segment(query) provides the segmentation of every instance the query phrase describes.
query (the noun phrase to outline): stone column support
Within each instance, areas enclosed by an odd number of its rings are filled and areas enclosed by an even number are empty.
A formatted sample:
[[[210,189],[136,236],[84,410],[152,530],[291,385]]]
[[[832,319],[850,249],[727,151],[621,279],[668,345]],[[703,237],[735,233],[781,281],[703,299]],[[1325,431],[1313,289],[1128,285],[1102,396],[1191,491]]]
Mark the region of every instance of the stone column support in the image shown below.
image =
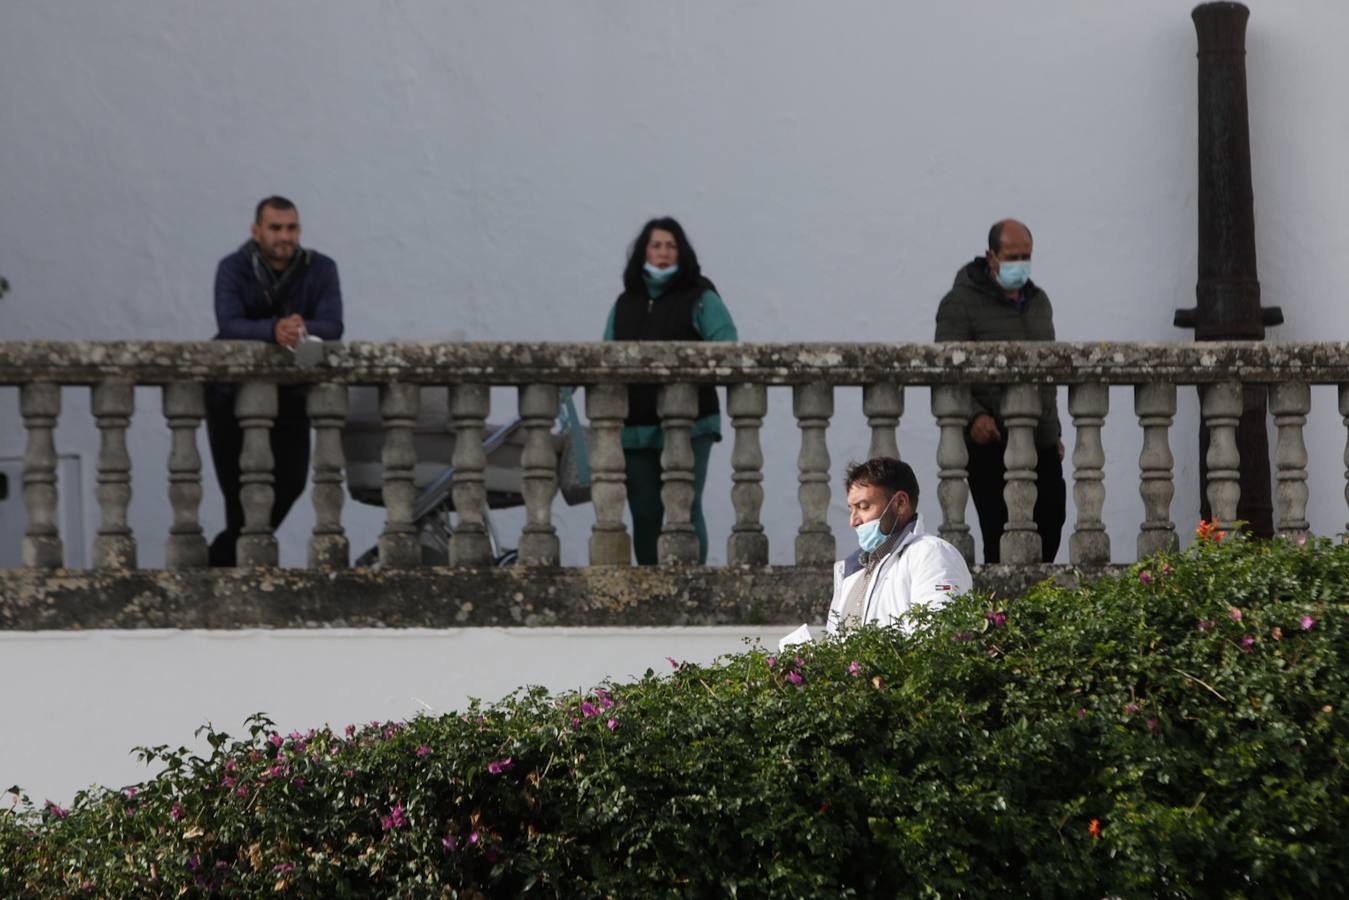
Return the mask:
[[[1074,384],[1069,387],[1069,410],[1073,420],[1076,438],[1073,452],[1074,478],[1073,497],[1078,516],[1075,529],[1070,541],[1070,562],[1075,566],[1094,567],[1107,565],[1110,561],[1110,541],[1101,518],[1105,497],[1104,474],[1105,455],[1101,437],[1101,432],[1109,406],[1109,386],[1104,384]]]
[[[1236,440],[1238,424],[1243,410],[1243,391],[1239,382],[1205,385],[1201,394],[1202,415],[1209,434],[1209,447],[1206,459],[1208,474],[1207,494],[1212,514],[1220,529],[1229,531],[1235,528],[1238,502],[1240,498],[1240,456]]]
[[[1349,384],[1340,384],[1338,388],[1338,406],[1344,427],[1349,431]],[[1345,466],[1345,475],[1346,481],[1344,493],[1346,505],[1349,505],[1349,443],[1347,441],[1343,459]],[[1346,523],[1346,532],[1349,532],[1349,523]]]
[[[240,499],[244,515],[244,524],[236,545],[238,566],[260,565],[277,566],[279,557],[277,543],[271,524],[271,513],[274,502],[274,461],[270,441],[271,430],[278,412],[278,387],[274,383],[249,382],[239,386],[234,408],[244,437],[240,461]]]
[[[965,521],[965,512],[969,496],[968,477],[968,453],[964,438],[964,429],[969,415],[970,393],[968,387],[957,385],[934,385],[931,390],[931,410],[938,423],[940,436],[937,451],[939,474],[937,496],[942,515],[938,534],[959,550],[969,566],[975,565],[974,542],[969,525]]]
[[[595,438],[590,459],[592,475],[592,502],[596,517],[589,544],[591,565],[631,565],[631,540],[623,520],[624,507],[626,503],[626,466],[621,440],[621,429],[628,410],[628,396],[626,384],[597,384],[587,386],[585,395],[586,411]]]
[[[1137,556],[1141,559],[1157,553],[1172,550],[1177,546],[1176,529],[1171,517],[1171,506],[1174,495],[1173,471],[1174,459],[1169,446],[1169,431],[1177,409],[1176,386],[1170,383],[1148,383],[1134,386],[1135,412],[1143,432],[1143,442],[1139,458],[1140,474],[1140,493],[1144,510],[1144,517],[1137,540]]]
[[[727,389],[728,410],[735,433],[735,443],[731,458],[733,487],[730,493],[736,519],[727,544],[728,565],[767,566],[769,543],[760,519],[764,496],[762,470],[764,459],[760,441],[760,430],[767,411],[767,388],[761,384],[736,384]]]
[[[60,387],[55,384],[38,382],[23,385],[20,389],[20,407],[27,435],[23,474],[23,496],[27,519],[27,525],[22,544],[22,559],[25,567],[59,569],[63,563],[63,546],[58,527],[57,455],[54,442],[54,430],[60,413],[61,401]]]
[[[863,387],[863,410],[871,430],[871,440],[868,453],[870,458],[883,457],[900,458],[896,434],[904,409],[904,390],[902,386],[893,382],[877,382]]]
[[[1311,405],[1309,384],[1297,382],[1284,382],[1270,386],[1268,401],[1277,429],[1277,438],[1275,458],[1277,468],[1276,485],[1276,532],[1285,536],[1296,537],[1308,534],[1310,527],[1306,517],[1308,499],[1307,474],[1308,455],[1304,439],[1304,428]]]
[[[553,442],[552,427],[559,414],[559,393],[556,385],[534,384],[519,387],[519,408],[525,434],[525,445],[521,456],[526,519],[518,549],[518,561],[524,565],[558,566],[560,561],[560,543],[551,519],[552,506],[557,490],[557,452]]]
[[[346,568],[349,564],[350,552],[349,542],[342,525],[341,514],[344,503],[343,474],[345,463],[342,441],[342,430],[347,416],[349,399],[347,386],[343,384],[323,383],[312,386],[307,399],[307,411],[315,433],[313,459],[312,494],[315,522],[308,546],[308,562],[310,567]]]
[[[483,384],[459,384],[450,388],[450,404],[455,432],[455,443],[452,459],[454,471],[451,489],[455,512],[455,528],[451,538],[450,561],[452,566],[470,566],[491,565],[493,561],[491,541],[486,528],[485,512],[487,507],[485,483],[487,458],[483,445],[485,421],[490,411],[490,386]]]
[[[162,408],[171,436],[171,448],[168,460],[168,497],[174,518],[165,546],[166,567],[170,569],[185,569],[205,567],[208,563],[208,548],[199,519],[199,508],[202,497],[201,474],[201,459],[197,442],[198,429],[205,414],[204,386],[196,383],[173,383],[163,386]]]
[[[382,451],[383,483],[383,498],[386,511],[386,522],[378,543],[380,565],[391,568],[417,567],[421,562],[417,527],[412,518],[416,492],[414,477],[416,461],[414,434],[420,399],[418,384],[391,383],[380,386],[380,409],[386,438]]]
[[[804,566],[824,566],[832,564],[835,556],[835,540],[827,520],[830,497],[830,461],[826,438],[828,424],[834,409],[832,387],[825,384],[806,384],[793,386],[793,409],[801,434],[801,444],[798,459],[799,500],[802,512],[802,521],[795,543],[795,563]]]
[[[1007,386],[1003,407],[1003,416],[1008,432],[1008,443],[1004,458],[1006,472],[1005,477],[1004,497],[1009,516],[1000,543],[1001,562],[1016,565],[1028,565],[1042,562],[1042,543],[1033,514],[1037,493],[1037,453],[1034,439],[1041,407],[1039,386],[1031,384],[1015,384]]]
[[[95,494],[100,510],[100,523],[93,546],[93,561],[96,569],[135,569],[137,556],[135,539],[128,522],[128,513],[131,496],[131,460],[127,449],[126,434],[134,408],[134,385],[129,381],[109,380],[96,383],[91,390],[92,401],[91,405],[100,437],[100,447],[96,470],[97,485]]]
[[[692,565],[698,563],[700,550],[692,519],[692,506],[694,498],[694,456],[691,441],[691,428],[697,413],[697,390],[693,384],[680,383],[664,385],[659,390],[658,408],[664,439],[661,457],[662,479],[661,498],[664,514],[661,533],[658,539],[658,559],[661,564]]]

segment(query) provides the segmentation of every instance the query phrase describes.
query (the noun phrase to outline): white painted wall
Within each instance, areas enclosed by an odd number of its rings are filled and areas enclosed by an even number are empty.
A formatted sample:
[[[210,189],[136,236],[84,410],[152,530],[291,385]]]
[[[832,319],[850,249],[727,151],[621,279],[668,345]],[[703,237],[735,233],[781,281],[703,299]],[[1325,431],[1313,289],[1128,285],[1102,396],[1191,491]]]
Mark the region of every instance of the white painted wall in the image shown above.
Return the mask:
[[[672,671],[667,658],[704,664],[757,640],[774,648],[783,628],[543,628],[531,629],[236,631],[0,632],[0,792],[17,782],[37,803],[46,798],[63,803],[89,784],[116,786],[145,781],[152,773],[130,754],[133,746],[186,745],[202,753],[210,747],[192,738],[196,727],[208,722],[231,735],[244,735],[244,718],[263,711],[285,732],[319,726],[405,719],[420,713],[438,714],[464,709],[471,697],[493,703],[523,685],[543,685],[553,692],[590,689],[608,678],[621,682],[636,679],[649,668],[661,674]]]
[[[340,262],[350,338],[588,339],[599,336],[629,243],[647,216],[680,216],[747,340],[928,340],[937,301],[998,216],[1021,216],[1036,232],[1036,279],[1051,292],[1062,339],[1177,340],[1173,309],[1192,305],[1196,268],[1196,60],[1189,0],[888,3],[877,0],[689,0],[683,3],[506,0],[341,2],[56,0],[0,6],[0,270],[15,288],[0,304],[3,339],[204,338],[213,334],[210,290],[216,261],[242,241],[257,198],[280,191],[300,204],[307,242]],[[1259,258],[1264,297],[1289,317],[1275,340],[1339,339],[1346,335],[1349,116],[1340,96],[1349,79],[1349,5],[1340,0],[1252,0],[1248,66]],[[159,565],[169,521],[163,474],[168,445],[156,392],[142,389],[130,443],[136,467],[132,515],[145,565]],[[1138,435],[1129,390],[1112,391],[1105,516],[1117,559],[1131,558],[1142,507],[1137,492]],[[774,562],[789,562],[796,524],[796,433],[787,392],[775,391],[766,428],[765,512]],[[1317,390],[1310,430],[1313,525],[1325,533],[1343,528],[1342,430],[1331,389]],[[206,687],[184,699],[191,716],[117,737],[112,753],[138,741],[172,740],[207,715],[225,723],[263,707],[294,723],[362,717],[319,702],[340,695],[317,688],[285,710],[261,695],[211,713]],[[92,542],[95,435],[85,390],[68,390],[57,445],[81,457],[85,527],[66,542]],[[934,514],[935,438],[926,391],[910,390],[900,446],[930,491],[922,506]],[[1172,441],[1178,464],[1175,516],[1184,531],[1197,514],[1196,405],[1187,391]],[[840,390],[829,444],[836,474],[867,451],[859,390]],[[730,526],[728,445],[715,450],[706,501],[716,563]],[[590,510],[557,504],[566,562],[583,562]],[[15,390],[0,390],[0,462],[23,455]],[[43,689],[27,681],[23,724],[66,707],[70,683]],[[280,533],[286,564],[301,564],[311,519],[305,498]],[[373,543],[382,515],[371,509],[348,516],[354,546]],[[210,531],[222,524],[221,503],[209,475],[202,517]],[[70,758],[71,784],[121,778]],[[842,549],[851,543],[839,489],[829,515]],[[82,682],[103,679],[95,657],[74,656]],[[594,677],[557,661],[559,684]],[[506,533],[518,533],[522,515],[497,517]],[[124,712],[145,704],[133,680]],[[514,412],[500,390],[494,419]],[[174,679],[196,670],[185,653]]]

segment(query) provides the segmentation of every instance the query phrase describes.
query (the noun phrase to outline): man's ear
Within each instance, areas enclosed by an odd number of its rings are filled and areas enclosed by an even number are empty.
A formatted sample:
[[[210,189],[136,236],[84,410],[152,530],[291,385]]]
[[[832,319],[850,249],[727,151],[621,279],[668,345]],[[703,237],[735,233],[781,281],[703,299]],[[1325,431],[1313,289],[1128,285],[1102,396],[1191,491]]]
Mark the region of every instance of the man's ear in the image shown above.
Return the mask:
[[[892,534],[895,530],[900,518],[899,510],[901,499],[904,506],[908,506],[908,494],[903,491],[896,491],[889,500],[879,520],[879,530],[886,535]]]

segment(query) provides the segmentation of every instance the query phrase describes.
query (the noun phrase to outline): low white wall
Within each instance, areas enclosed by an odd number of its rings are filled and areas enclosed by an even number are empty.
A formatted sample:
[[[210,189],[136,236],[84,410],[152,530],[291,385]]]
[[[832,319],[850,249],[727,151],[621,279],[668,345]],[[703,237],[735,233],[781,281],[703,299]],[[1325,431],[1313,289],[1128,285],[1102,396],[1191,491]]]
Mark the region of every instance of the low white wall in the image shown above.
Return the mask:
[[[187,745],[202,753],[209,748],[192,733],[206,721],[231,734],[243,734],[243,718],[264,711],[284,731],[411,717],[421,712],[442,713],[463,709],[472,696],[494,702],[521,685],[544,685],[554,692],[591,688],[607,678],[625,682],[650,668],[661,674],[672,670],[666,657],[702,663],[746,648],[746,638],[772,647],[788,628],[540,628],[536,629],[194,631],[0,632],[0,790],[17,783],[38,803],[47,798],[63,803],[90,783],[115,787],[145,780],[151,773],[130,754],[132,746]]]

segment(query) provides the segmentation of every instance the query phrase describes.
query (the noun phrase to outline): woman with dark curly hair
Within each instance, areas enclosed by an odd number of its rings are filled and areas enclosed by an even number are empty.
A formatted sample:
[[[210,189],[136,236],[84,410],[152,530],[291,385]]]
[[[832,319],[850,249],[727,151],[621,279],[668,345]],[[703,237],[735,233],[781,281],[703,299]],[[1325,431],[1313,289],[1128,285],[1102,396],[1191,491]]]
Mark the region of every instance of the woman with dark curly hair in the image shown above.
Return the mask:
[[[666,217],[647,221],[632,247],[624,273],[624,290],[612,308],[604,334],[604,340],[733,341],[739,339],[734,322],[711,281],[702,275],[697,255],[677,220]],[[657,412],[658,384],[629,385],[629,413],[621,434],[626,464],[627,494],[634,525],[634,548],[638,565],[657,564],[657,544],[663,520],[660,457],[664,439]],[[715,387],[706,384],[698,388],[698,411],[691,433],[695,464],[692,519],[699,543],[699,564],[707,562],[708,539],[701,501],[711,446],[721,439],[719,404]]]

